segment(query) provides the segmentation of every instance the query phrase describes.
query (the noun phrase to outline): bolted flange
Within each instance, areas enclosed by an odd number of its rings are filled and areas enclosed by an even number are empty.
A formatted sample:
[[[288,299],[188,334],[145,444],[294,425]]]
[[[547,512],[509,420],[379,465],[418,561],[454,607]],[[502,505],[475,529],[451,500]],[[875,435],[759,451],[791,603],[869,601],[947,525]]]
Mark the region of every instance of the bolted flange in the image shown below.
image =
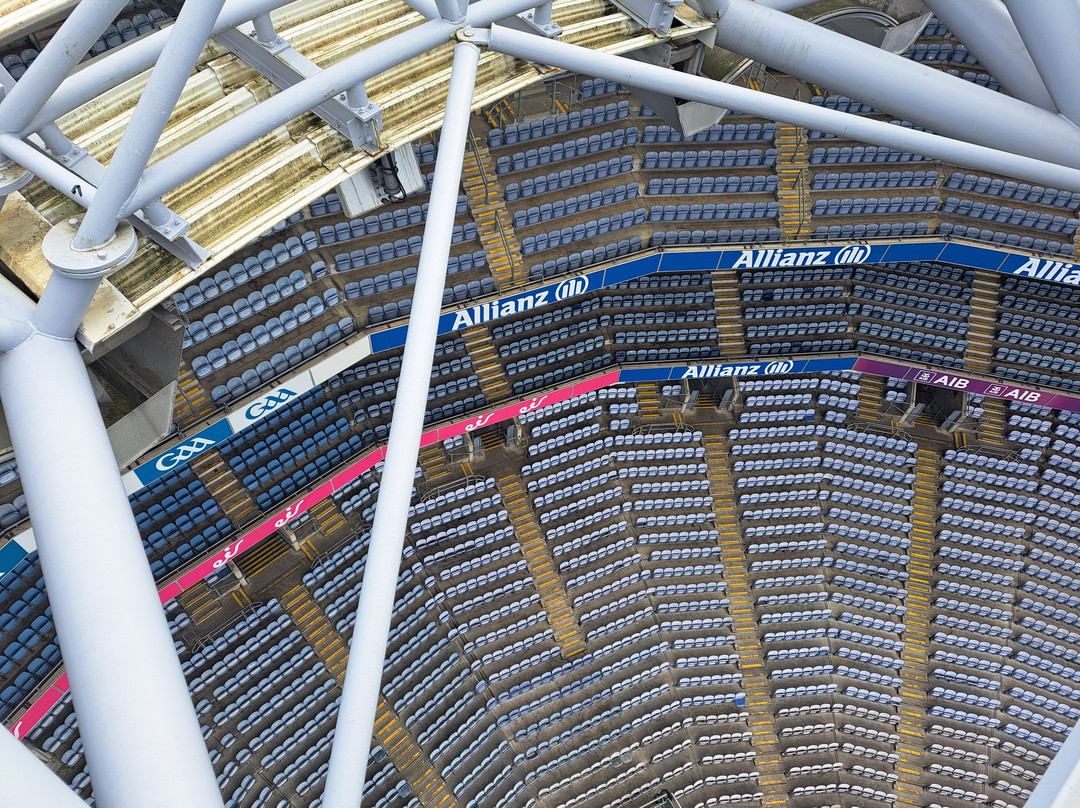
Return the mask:
[[[45,236],[42,243],[42,252],[49,266],[55,271],[73,278],[87,279],[105,276],[126,265],[134,256],[137,246],[137,238],[134,228],[126,221],[120,222],[112,239],[106,244],[90,250],[76,250],[72,244],[81,222],[80,218],[71,218],[54,225]]]
[[[0,160],[0,198],[7,196],[25,186],[34,176],[32,172],[12,162]]]

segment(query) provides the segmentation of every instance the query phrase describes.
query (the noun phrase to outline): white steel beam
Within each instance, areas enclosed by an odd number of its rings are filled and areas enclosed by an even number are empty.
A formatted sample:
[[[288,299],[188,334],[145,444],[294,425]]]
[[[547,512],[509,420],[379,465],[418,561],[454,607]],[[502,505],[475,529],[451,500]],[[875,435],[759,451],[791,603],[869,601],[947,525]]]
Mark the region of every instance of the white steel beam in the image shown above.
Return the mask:
[[[33,333],[0,355],[0,394],[34,528],[35,538],[96,798],[101,808],[209,808],[223,804],[142,543],[79,349],[71,338]],[[6,314],[25,317],[26,304]],[[9,287],[0,298],[17,294]]]
[[[452,24],[437,18],[378,43],[276,94],[269,99],[227,121],[148,168],[134,193],[120,213],[125,216],[194,177],[228,155],[315,106],[325,98],[350,89],[451,39],[458,28]],[[468,25],[480,27],[536,6],[536,0],[480,0],[469,7],[467,15]]]
[[[438,18],[386,39],[279,92],[268,99],[224,122],[208,133],[187,144],[146,169],[133,195],[121,209],[120,216],[126,216],[149,201],[158,198],[254,140],[312,108],[321,102],[400,64],[416,57],[449,40],[455,29],[454,25]]]
[[[1050,111],[1056,111],[1056,107],[1002,0],[924,0],[929,8],[1007,90],[1012,96]]]
[[[17,83],[0,102],[0,132],[20,132],[90,49],[107,27],[126,4],[125,0],[84,0],[76,6]]]
[[[0,779],[0,804],[22,808],[86,808],[86,804],[53,772],[20,741],[7,731],[0,731],[0,770],[6,773]]]
[[[1075,808],[1080,802],[1080,732],[1074,724],[1069,734],[1040,779],[1025,804],[1025,808]]]
[[[1080,2],[1076,0],[1005,0],[1005,4],[1050,95],[1059,111],[1075,123],[1080,122],[1080,50],[1076,47],[1080,35]]]
[[[211,33],[224,0],[202,0],[183,6],[144,90],[119,142],[72,244],[76,250],[95,250],[111,240],[121,218],[120,209],[135,188],[172,113],[176,103]],[[147,199],[140,208],[153,200]]]
[[[384,466],[352,638],[322,804],[326,808],[360,808],[400,565],[408,514],[426,408],[454,218],[480,51],[471,41],[461,41],[455,46],[453,63],[417,275]],[[470,29],[464,29],[460,38],[468,39]]]
[[[947,136],[1064,165],[1080,167],[1080,128],[1056,114],[892,54],[859,41],[746,0],[701,0],[702,7],[717,13],[717,45],[848,96]]]
[[[1059,189],[1080,191],[1080,170],[1026,157],[793,100],[667,69],[512,30],[501,26],[492,26],[489,48],[509,55],[542,64],[547,64],[585,75],[595,76],[719,107],[736,109],[766,118],[821,130],[850,138],[937,158],[953,164],[1016,177]]]
[[[19,133],[24,134],[35,131],[154,66],[169,37],[170,29],[166,28],[138,38],[118,49],[110,51],[82,67],[63,82],[51,96],[43,100],[41,111]],[[288,3],[291,0],[227,0],[212,30],[214,34],[227,30]]]

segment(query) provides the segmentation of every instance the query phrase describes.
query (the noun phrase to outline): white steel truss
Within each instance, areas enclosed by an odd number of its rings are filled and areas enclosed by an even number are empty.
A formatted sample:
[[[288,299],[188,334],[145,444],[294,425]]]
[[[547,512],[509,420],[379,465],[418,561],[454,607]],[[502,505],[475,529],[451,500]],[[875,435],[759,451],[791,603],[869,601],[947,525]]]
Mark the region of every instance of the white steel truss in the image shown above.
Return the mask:
[[[329,808],[359,807],[430,374],[461,164],[481,48],[561,69],[935,157],[956,164],[1080,192],[1080,98],[1076,85],[1079,0],[928,0],[929,5],[995,69],[1014,93],[1006,97],[785,14],[810,4],[799,0],[697,0],[700,12],[715,22],[719,45],[921,124],[936,133],[898,127],[560,42],[549,4],[526,0],[411,0],[429,20],[323,70],[297,72],[283,90],[147,168],[155,146],[205,42],[238,26],[264,46],[274,45],[275,34],[267,16],[282,0],[202,0],[186,3],[170,32],[153,34],[73,74],[73,69],[127,0],[82,0],[18,83],[5,78],[0,112],[0,202],[32,173],[64,192],[79,175],[63,159],[72,146],[53,121],[156,63],[156,67],[112,161],[77,198],[87,213],[56,225],[42,246],[54,274],[36,306],[7,282],[0,284],[0,393],[11,429],[98,803],[102,806],[210,806],[222,804],[140,541],[73,335],[101,278],[123,266],[138,249],[132,222],[180,237],[182,226],[160,202],[161,197],[255,139],[339,94],[351,94],[343,110],[363,107],[363,82],[429,50],[454,42],[454,62],[390,441],[334,744],[324,803]],[[1073,771],[1080,744],[1073,735],[1028,804],[1041,807],[1076,804]],[[46,805],[72,801],[49,796],[57,783],[30,765],[15,790],[8,775],[0,779],[0,793],[22,805],[35,794]],[[668,25],[664,10],[635,0],[632,15],[646,24]],[[18,761],[20,753],[4,742],[3,760]]]

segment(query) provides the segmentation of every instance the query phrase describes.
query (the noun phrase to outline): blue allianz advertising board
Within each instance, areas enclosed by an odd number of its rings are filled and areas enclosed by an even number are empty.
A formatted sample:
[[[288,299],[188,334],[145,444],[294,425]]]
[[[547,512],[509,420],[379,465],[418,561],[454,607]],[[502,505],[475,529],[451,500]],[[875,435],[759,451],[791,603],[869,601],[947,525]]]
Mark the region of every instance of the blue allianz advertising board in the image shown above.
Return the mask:
[[[630,383],[646,381],[677,381],[697,379],[760,377],[804,373],[849,370],[855,365],[856,357],[828,357],[803,359],[781,358],[758,362],[720,363],[699,364],[688,366],[625,368],[620,371],[619,381]]]

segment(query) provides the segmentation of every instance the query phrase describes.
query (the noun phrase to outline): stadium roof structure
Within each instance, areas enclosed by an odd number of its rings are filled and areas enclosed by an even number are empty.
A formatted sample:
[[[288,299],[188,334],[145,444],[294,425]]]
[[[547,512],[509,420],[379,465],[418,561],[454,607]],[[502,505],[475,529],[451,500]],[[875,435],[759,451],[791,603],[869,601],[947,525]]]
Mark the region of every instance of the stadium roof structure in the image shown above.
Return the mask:
[[[295,352],[295,361],[223,387],[217,404],[239,405],[223,420],[216,406],[194,414],[192,424],[238,431],[292,398],[300,375],[313,390],[384,346],[403,347],[386,446],[371,457],[383,462],[356,621],[354,652],[346,668],[321,806],[360,805],[371,747],[420,448],[445,434],[423,431],[440,336],[656,272],[785,268],[884,263],[939,264],[1077,285],[1071,254],[1080,177],[1080,53],[1070,46],[1080,29],[1080,2],[937,0],[893,16],[858,3],[727,0],[528,3],[511,0],[378,2],[213,0],[177,5],[176,21],[83,63],[127,1],[0,3],[0,43],[60,24],[16,80],[4,62],[0,109],[0,394],[60,645],[99,805],[221,805],[218,784],[161,604],[184,588],[158,590],[128,498],[149,479],[115,470],[149,451],[151,442],[118,451],[105,428],[85,364],[116,359],[133,376],[177,377],[178,337],[169,344],[156,324],[176,317],[176,301],[272,228],[334,193],[358,216],[400,196],[385,187],[424,187],[412,144],[440,132],[421,237],[390,249],[390,258],[418,253],[408,326],[352,333]],[[523,266],[524,245],[510,250],[505,229],[490,227],[507,260],[495,284],[452,300],[481,303],[444,314],[464,161],[484,166],[470,128],[473,113],[566,74],[595,77],[630,89],[681,139],[722,131],[728,110],[791,126],[798,134],[791,148],[807,160],[807,130],[996,177],[997,189],[1032,194],[1072,215],[994,209],[991,221],[1065,234],[1061,242],[975,228],[958,240],[903,226],[881,241],[841,228],[810,232],[810,171],[780,178],[795,210],[793,228],[741,230],[731,249],[666,250],[662,247],[718,244],[692,232],[580,254],[577,264]],[[947,388],[1002,394],[988,355],[972,376],[955,376],[942,353],[877,355],[818,343],[824,364],[796,363],[780,347],[769,375],[828,369],[888,373],[887,357],[904,356],[914,379]],[[986,68],[1005,93],[900,56],[922,33],[932,12]],[[21,775],[3,778],[0,791],[11,804],[82,804],[52,772],[5,732],[2,758]],[[750,373],[772,349],[754,354],[694,354],[730,364],[672,365],[674,354],[652,355],[666,375],[598,376],[592,392],[615,381],[700,379]],[[735,83],[754,64],[803,86],[821,87],[900,119],[894,122]],[[1073,368],[1057,361],[1058,376],[1012,374],[1033,388],[1008,387],[1013,399],[1075,412]],[[1071,735],[1029,804],[1069,804],[1075,738]],[[265,500],[266,533],[287,527],[313,492],[291,501],[292,490]],[[499,402],[522,417],[550,401],[554,375]],[[200,434],[172,439],[173,459],[185,462],[216,442]],[[224,566],[241,545],[236,541],[189,572]],[[694,220],[675,206],[649,214],[648,221]],[[486,176],[479,199],[498,216]],[[542,159],[525,151],[518,162],[535,169]],[[579,272],[596,262],[610,275]]]

